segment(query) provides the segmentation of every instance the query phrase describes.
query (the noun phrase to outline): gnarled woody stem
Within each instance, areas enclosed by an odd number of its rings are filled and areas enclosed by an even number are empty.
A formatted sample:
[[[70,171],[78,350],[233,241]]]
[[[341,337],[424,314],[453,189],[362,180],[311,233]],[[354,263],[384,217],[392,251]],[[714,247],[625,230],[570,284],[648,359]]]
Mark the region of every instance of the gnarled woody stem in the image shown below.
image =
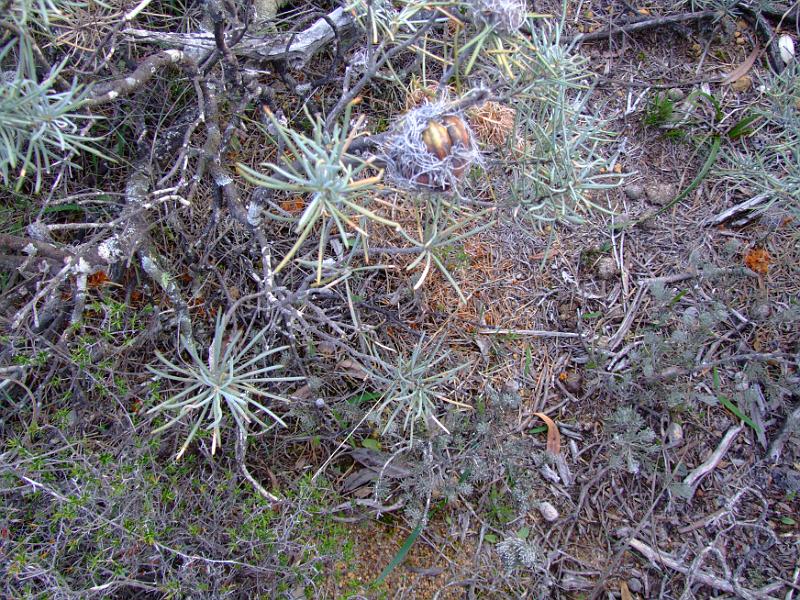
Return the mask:
[[[294,35],[269,33],[247,34],[231,50],[236,56],[261,62],[285,60],[291,68],[301,68],[313,55],[332,41],[338,34],[343,35],[352,31],[355,26],[354,18],[342,8],[338,8],[323,18],[318,19],[308,28]],[[203,56],[215,50],[217,45],[213,33],[200,31],[188,33],[170,33],[131,28],[123,31],[124,35],[133,41],[154,43],[183,50],[201,61]],[[334,24],[337,32],[332,29],[328,21]]]

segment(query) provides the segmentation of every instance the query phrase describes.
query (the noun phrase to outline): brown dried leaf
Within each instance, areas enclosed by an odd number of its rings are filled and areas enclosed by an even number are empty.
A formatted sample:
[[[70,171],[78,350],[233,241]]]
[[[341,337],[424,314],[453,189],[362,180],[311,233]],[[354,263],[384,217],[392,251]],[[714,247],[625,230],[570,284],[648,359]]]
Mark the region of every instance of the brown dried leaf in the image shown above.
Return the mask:
[[[87,279],[88,287],[91,288],[96,288],[101,286],[110,281],[110,279],[105,271],[99,270],[94,273],[90,274]]]
[[[723,84],[729,84],[734,82],[742,77],[751,69],[761,50],[757,41],[756,44],[750,55],[745,59],[743,63],[726,76],[722,83]]]
[[[622,581],[620,584],[620,592],[622,600],[633,600],[633,597],[626,582]]]
[[[534,415],[542,419],[546,424],[548,429],[546,446],[548,452],[554,455],[560,455],[560,434],[557,426],[553,420],[543,413],[534,413]]]
[[[345,374],[355,379],[359,379],[363,381],[369,378],[368,372],[366,370],[361,364],[354,360],[350,359],[346,359],[341,361],[338,365],[339,370]]]

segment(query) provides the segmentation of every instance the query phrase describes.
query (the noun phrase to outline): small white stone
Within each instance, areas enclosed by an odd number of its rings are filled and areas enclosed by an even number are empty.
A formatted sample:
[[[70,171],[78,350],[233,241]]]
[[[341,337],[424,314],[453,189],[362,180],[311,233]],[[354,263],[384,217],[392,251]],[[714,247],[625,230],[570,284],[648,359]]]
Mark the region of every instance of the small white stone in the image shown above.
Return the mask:
[[[684,435],[682,427],[679,423],[671,422],[667,429],[667,436],[668,442],[670,447],[673,447],[682,445],[684,440]]]
[[[538,506],[538,509],[540,513],[545,520],[549,522],[553,522],[557,520],[560,516],[558,510],[550,503],[546,501],[541,501]]]
[[[794,60],[795,54],[795,49],[794,42],[791,36],[784,34],[779,37],[778,44],[782,60],[787,65]]]

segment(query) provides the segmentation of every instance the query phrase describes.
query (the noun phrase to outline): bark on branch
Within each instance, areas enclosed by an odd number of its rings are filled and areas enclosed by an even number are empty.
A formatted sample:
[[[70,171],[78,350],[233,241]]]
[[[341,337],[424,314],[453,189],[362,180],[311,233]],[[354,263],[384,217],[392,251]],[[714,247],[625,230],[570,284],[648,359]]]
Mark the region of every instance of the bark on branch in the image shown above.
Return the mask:
[[[87,106],[95,106],[113,101],[120,97],[125,96],[143,87],[155,74],[160,68],[173,64],[187,64],[192,62],[182,50],[169,49],[149,57],[141,63],[137,69],[127,77],[99,85],[93,90],[93,94],[86,100]]]
[[[257,61],[266,61],[285,60],[291,68],[298,69],[305,65],[312,56],[336,37],[336,33],[327,21],[333,22],[340,36],[354,30],[354,21],[352,16],[341,7],[327,14],[327,18],[320,18],[308,28],[294,35],[290,34],[246,34],[231,50],[236,56]],[[218,47],[213,32],[169,33],[130,28],[123,31],[124,35],[132,41],[158,44],[180,49],[199,57],[214,51]]]

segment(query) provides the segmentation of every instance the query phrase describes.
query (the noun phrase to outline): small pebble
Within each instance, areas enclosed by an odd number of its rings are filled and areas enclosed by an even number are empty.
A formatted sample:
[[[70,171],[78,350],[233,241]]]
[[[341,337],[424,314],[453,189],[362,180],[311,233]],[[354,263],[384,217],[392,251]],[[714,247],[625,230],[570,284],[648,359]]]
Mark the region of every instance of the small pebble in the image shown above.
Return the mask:
[[[684,435],[682,427],[679,423],[671,422],[667,429],[667,436],[668,442],[670,447],[676,447],[682,445],[684,440]]]
[[[560,515],[556,508],[550,503],[546,501],[543,501],[538,504],[538,509],[540,513],[545,520],[549,522],[553,522],[557,520]]]
[[[644,195],[644,188],[640,185],[636,184],[632,184],[624,187],[624,192],[629,199],[634,200],[640,200]]]
[[[675,102],[679,102],[685,98],[685,94],[682,89],[678,88],[672,88],[667,91],[667,97],[671,100]]]
[[[756,301],[751,307],[749,313],[750,318],[754,321],[763,321],[767,319],[771,314],[771,308],[769,302],[765,301]]]
[[[663,206],[675,198],[676,194],[675,185],[664,183],[655,183],[648,186],[645,191],[648,201],[656,205]]]
[[[651,210],[642,214],[636,224],[638,228],[644,231],[653,231],[658,229],[658,219],[656,210]]]
[[[614,278],[618,275],[619,271],[618,265],[613,257],[607,256],[599,259],[595,266],[597,277],[602,280],[610,280]]]
[[[738,37],[735,39],[735,43],[738,45],[743,46],[746,44],[746,39],[745,41],[744,37]]]
[[[750,77],[745,75],[732,83],[731,86],[734,91],[741,92],[747,91],[752,85],[752,81]]]
[[[581,373],[577,371],[569,371],[563,381],[564,386],[570,393],[575,394],[579,394],[581,390],[583,381]]]
[[[633,577],[627,580],[628,588],[630,592],[635,594],[642,592],[643,586],[640,580],[634,577]]]

